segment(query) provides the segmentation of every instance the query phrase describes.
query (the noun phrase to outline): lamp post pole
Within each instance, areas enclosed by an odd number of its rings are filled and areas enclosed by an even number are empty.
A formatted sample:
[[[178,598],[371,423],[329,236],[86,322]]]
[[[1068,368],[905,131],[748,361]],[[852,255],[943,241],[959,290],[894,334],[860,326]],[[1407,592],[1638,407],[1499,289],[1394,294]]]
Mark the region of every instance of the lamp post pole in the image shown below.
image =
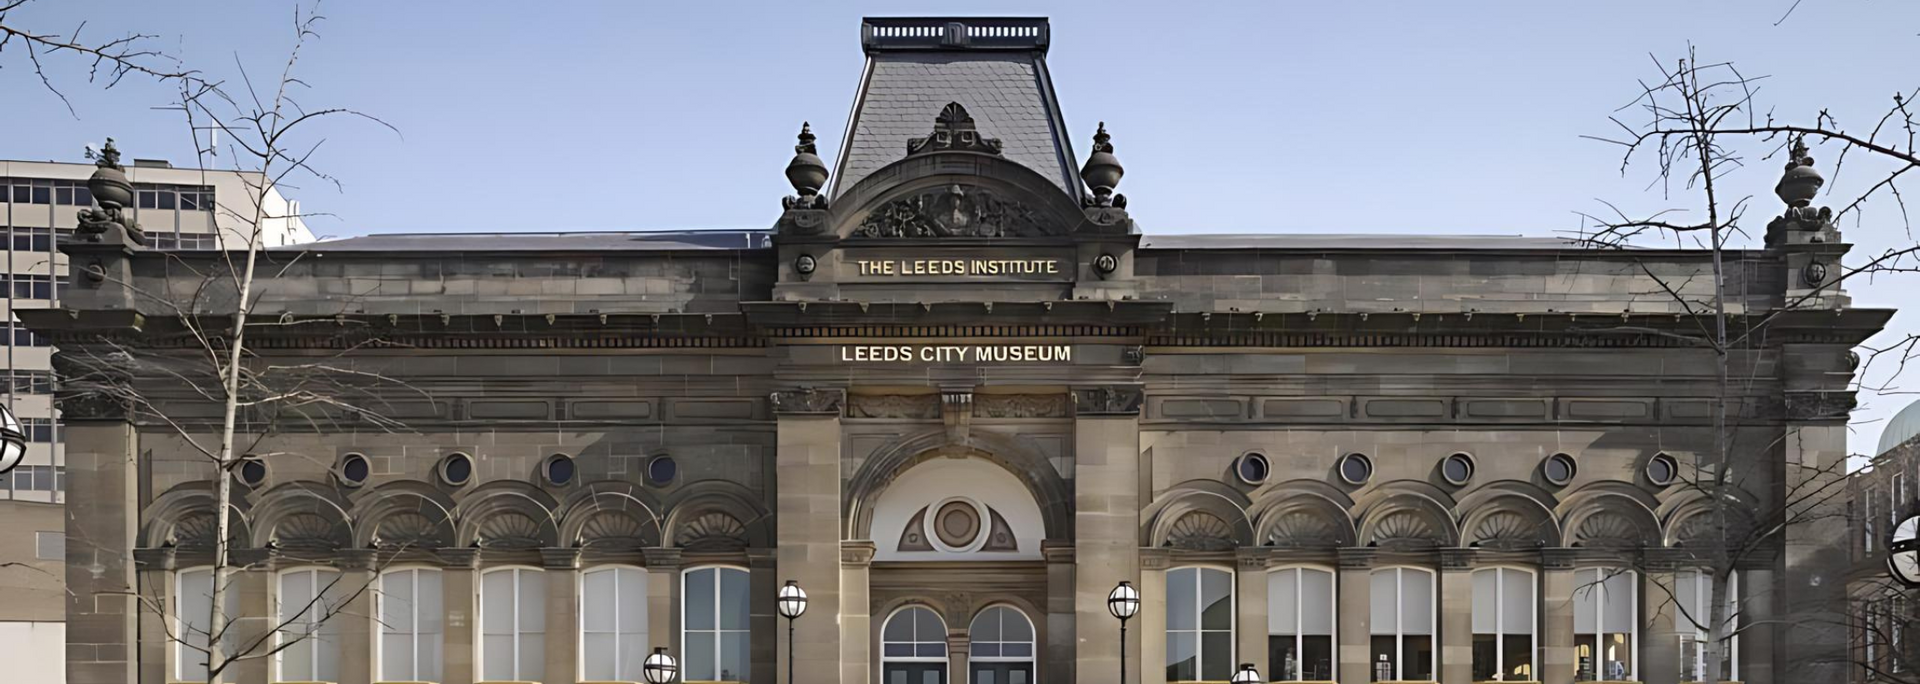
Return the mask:
[[[794,648],[795,620],[806,612],[808,601],[806,593],[794,580],[787,580],[779,590],[777,597],[778,612],[788,620],[789,626],[787,666],[787,684],[796,684],[794,677]]]
[[[1122,581],[1109,593],[1108,604],[1110,613],[1120,621],[1120,684],[1127,684],[1126,665],[1127,621],[1137,613],[1140,601],[1140,594],[1128,581]]]

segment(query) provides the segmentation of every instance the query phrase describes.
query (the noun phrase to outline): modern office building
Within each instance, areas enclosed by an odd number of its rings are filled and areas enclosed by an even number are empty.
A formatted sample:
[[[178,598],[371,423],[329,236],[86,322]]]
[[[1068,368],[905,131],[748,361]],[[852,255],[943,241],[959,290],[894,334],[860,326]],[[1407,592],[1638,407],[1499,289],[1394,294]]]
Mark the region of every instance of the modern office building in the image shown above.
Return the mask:
[[[1920,671],[1920,652],[1914,651],[1912,633],[1920,627],[1920,615],[1915,612],[1914,587],[1901,586],[1888,570],[1889,544],[1897,525],[1920,512],[1915,499],[1920,496],[1920,400],[1902,409],[1886,424],[1870,464],[1850,475],[1846,497],[1850,532],[1847,546],[1854,564],[1848,575],[1853,668],[1850,682],[1900,681]]]
[[[1724,253],[1729,312],[1746,331],[1728,351],[1732,397],[1720,394],[1715,351],[1700,340],[1716,259],[1697,249],[1596,250],[1552,239],[1455,236],[1165,235],[1135,224],[1117,188],[1125,139],[1156,135],[1112,118],[1077,152],[1046,66],[1050,27],[1045,19],[897,18],[862,24],[866,61],[841,148],[821,154],[805,129],[786,172],[797,194],[769,207],[767,231],[381,235],[275,250],[252,340],[261,365],[351,370],[330,404],[242,415],[247,464],[219,474],[196,449],[218,430],[221,407],[180,380],[204,352],[133,292],[202,291],[193,271],[220,273],[218,253],[138,249],[105,224],[64,249],[112,278],[69,277],[59,310],[27,312],[26,325],[59,345],[63,369],[98,369],[153,408],[71,384],[64,387],[70,515],[66,537],[69,682],[91,684],[204,680],[219,482],[234,477],[230,642],[252,656],[225,669],[233,682],[635,682],[655,648],[677,658],[685,681],[1030,684],[1225,681],[1245,662],[1267,679],[1295,681],[1631,681],[1676,684],[1706,677],[1709,633],[1694,621],[1715,595],[1698,559],[1724,546],[1714,515],[1762,522],[1792,494],[1839,483],[1852,397],[1850,351],[1893,313],[1852,307],[1835,278],[1848,245],[1804,192],[1819,179],[1805,155],[1793,155],[1764,247]],[[1757,684],[1839,681],[1847,665],[1845,521],[1836,514],[1775,530],[1742,547],[1725,592],[1739,622],[1721,678]],[[1723,433],[1738,487],[1710,500],[1691,482]],[[1284,155],[1275,137],[1223,133],[1215,153]],[[1217,198],[1263,216],[1304,200],[1277,186],[1270,196]],[[775,596],[788,580],[811,594],[806,613],[784,625]],[[1111,615],[1108,595],[1125,581],[1141,598],[1128,622]],[[1717,434],[1714,407],[1724,400],[1738,429]],[[227,312],[212,306],[192,322],[217,330]],[[1489,189],[1488,227],[1502,223]]]
[[[0,161],[0,236],[5,238],[7,265],[3,277],[8,316],[4,333],[6,380],[0,399],[18,416],[31,443],[23,464],[0,480],[0,562],[23,564],[0,569],[0,649],[0,661],[14,664],[17,681],[59,682],[63,636],[64,454],[53,394],[52,350],[46,339],[30,332],[11,315],[18,311],[56,307],[69,270],[59,246],[73,237],[80,211],[93,203],[86,181],[96,168],[94,164]],[[148,234],[148,248],[204,250],[247,235],[242,229],[254,224],[254,203],[245,199],[259,195],[261,175],[226,171],[174,168],[164,161],[136,160],[126,172],[137,193],[131,211]],[[267,245],[276,247],[313,240],[302,220],[273,218],[262,222]],[[297,204],[271,191],[264,206],[271,217],[297,215]]]

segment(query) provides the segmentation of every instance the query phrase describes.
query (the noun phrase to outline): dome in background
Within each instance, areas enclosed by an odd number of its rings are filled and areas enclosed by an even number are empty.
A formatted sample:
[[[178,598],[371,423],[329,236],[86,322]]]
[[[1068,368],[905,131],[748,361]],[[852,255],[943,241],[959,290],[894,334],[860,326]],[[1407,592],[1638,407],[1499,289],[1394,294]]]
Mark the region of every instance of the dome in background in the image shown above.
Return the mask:
[[[1891,419],[1881,434],[1876,454],[1884,454],[1896,447],[1920,435],[1920,401],[1915,401],[1898,412]]]

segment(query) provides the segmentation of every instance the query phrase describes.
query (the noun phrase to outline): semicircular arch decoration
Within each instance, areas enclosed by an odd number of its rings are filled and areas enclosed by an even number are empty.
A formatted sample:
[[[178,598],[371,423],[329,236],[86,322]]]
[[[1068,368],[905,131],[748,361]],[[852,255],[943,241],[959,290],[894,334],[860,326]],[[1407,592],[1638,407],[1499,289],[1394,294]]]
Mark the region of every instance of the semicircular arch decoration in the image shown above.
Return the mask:
[[[1382,490],[1361,505],[1359,535],[1361,545],[1388,548],[1418,549],[1456,546],[1459,532],[1445,501],[1427,491],[1433,487],[1421,483],[1403,483],[1383,484]]]
[[[143,522],[139,543],[140,548],[173,548],[185,551],[213,551],[216,547],[218,520],[215,512],[217,499],[211,489],[211,483],[196,482],[179,486],[157,497],[141,514]],[[229,503],[228,542],[230,548],[245,548],[251,539],[250,504],[244,499],[236,497]]]
[[[1663,545],[1664,529],[1656,512],[1659,501],[1637,486],[1623,482],[1596,482],[1567,495],[1557,509],[1568,546],[1582,548],[1624,549],[1637,548],[1655,548]]]
[[[1042,539],[1067,540],[1073,535],[1072,490],[1040,448],[1024,437],[971,430],[959,444],[950,443],[950,434],[942,427],[933,427],[907,433],[875,449],[849,480],[843,508],[844,536],[849,539],[874,539],[884,545],[890,541],[875,538],[875,511],[888,490],[899,480],[919,465],[938,458],[977,458],[1003,469],[1015,479],[1039,509]],[[1003,514],[1013,516],[1012,511],[1002,510]]]
[[[431,484],[414,481],[397,481],[384,484],[362,496],[349,513],[355,522],[354,545],[359,548],[374,548],[390,551],[428,551],[455,546],[456,532],[453,520],[454,505],[451,499]]]
[[[1555,502],[1550,494],[1529,483],[1514,481],[1499,481],[1482,487],[1462,498],[1456,508],[1460,513],[1460,530],[1466,547],[1519,551],[1560,546],[1562,537],[1558,519],[1551,513]]]
[[[332,484],[307,481],[295,481],[282,484],[257,494],[252,516],[254,520],[253,546],[299,555],[323,555],[352,545],[352,523],[347,511],[348,504],[337,495]]]
[[[674,547],[696,551],[738,551],[748,548],[745,525],[735,517],[725,512],[716,510],[704,512],[685,521],[675,528]]]
[[[1335,548],[1356,546],[1357,528],[1348,511],[1353,503],[1343,493],[1324,482],[1295,480],[1258,491],[1249,512],[1255,519],[1255,538],[1260,545],[1284,548]]]
[[[752,493],[743,486],[736,483],[716,480],[706,480],[685,485],[670,502],[663,537],[675,547],[696,550],[731,551],[771,546],[771,531],[768,527],[769,515],[752,497]]]
[[[1225,483],[1212,480],[1193,480],[1173,486],[1143,510],[1142,516],[1146,520],[1143,541],[1148,547],[1206,551],[1218,551],[1254,545],[1252,525],[1246,514],[1247,500],[1243,494]]]
[[[563,504],[560,527],[560,540],[565,545],[604,550],[631,550],[659,546],[664,519],[649,493],[630,482],[595,482],[569,496]]]

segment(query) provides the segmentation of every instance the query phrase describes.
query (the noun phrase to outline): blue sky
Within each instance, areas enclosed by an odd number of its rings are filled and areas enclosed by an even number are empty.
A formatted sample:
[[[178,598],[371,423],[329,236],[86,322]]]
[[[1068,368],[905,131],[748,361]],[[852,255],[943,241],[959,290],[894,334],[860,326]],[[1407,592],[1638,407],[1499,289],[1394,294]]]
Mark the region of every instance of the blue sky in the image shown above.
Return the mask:
[[[306,210],[338,214],[310,222],[318,234],[340,236],[380,232],[754,228],[770,226],[789,187],[781,175],[800,121],[812,120],[824,151],[836,150],[862,64],[857,28],[862,15],[998,14],[1052,17],[1054,43],[1049,62],[1076,148],[1083,155],[1096,122],[1105,120],[1128,172],[1121,187],[1143,229],[1154,233],[1259,232],[1554,234],[1579,228],[1576,212],[1601,210],[1597,198],[1642,209],[1700,206],[1695,196],[1647,192],[1648,168],[1621,175],[1617,149],[1579,136],[1614,132],[1607,117],[1637,94],[1636,80],[1655,76],[1651,55],[1669,63],[1694,44],[1704,59],[1735,61],[1747,74],[1768,76],[1759,99],[1780,118],[1806,120],[1823,107],[1853,126],[1870,126],[1898,90],[1920,87],[1920,3],[1891,0],[1807,0],[1777,27],[1793,0],[1700,0],[1176,3],[1156,2],[389,2],[342,0],[323,4],[322,35],[300,62],[306,106],[351,106],[391,122],[402,134],[342,119],[328,125],[317,163],[344,187],[306,181],[294,192]],[[131,79],[111,91],[69,84],[77,119],[12,56],[0,61],[2,158],[79,161],[84,144],[112,135],[129,155],[192,163],[191,143],[176,114],[153,109],[170,101],[171,89]],[[18,11],[17,21],[66,31],[86,19],[91,36],[138,28],[197,68],[232,79],[239,61],[257,81],[271,81],[290,41],[291,5],[285,2],[41,2]],[[1780,166],[1756,150],[1750,167],[1727,182],[1755,199],[1748,221],[1756,231],[1780,207],[1770,194]],[[1845,229],[1859,256],[1910,239],[1890,206]],[[1852,448],[1871,451],[1882,421],[1912,396],[1866,396]],[[1854,286],[1860,305],[1909,305],[1915,278]],[[1865,165],[1830,185],[1840,195],[1870,178]],[[1899,330],[1920,330],[1920,312],[1895,319]],[[85,77],[70,59],[63,75]]]

